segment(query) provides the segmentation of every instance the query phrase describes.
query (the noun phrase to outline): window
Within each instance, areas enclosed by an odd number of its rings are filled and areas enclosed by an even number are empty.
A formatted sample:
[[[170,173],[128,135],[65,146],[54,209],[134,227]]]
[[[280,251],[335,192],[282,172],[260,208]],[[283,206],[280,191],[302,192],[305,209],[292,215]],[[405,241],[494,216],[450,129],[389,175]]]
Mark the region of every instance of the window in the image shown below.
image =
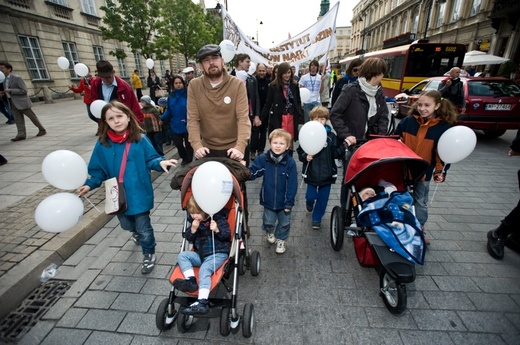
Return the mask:
[[[402,25],[401,33],[403,33],[407,32],[408,28],[408,19],[406,16],[403,20]]]
[[[93,46],[93,50],[96,63],[97,62],[104,59],[103,47],[99,46]]]
[[[453,4],[453,9],[451,18],[451,22],[456,22],[460,17],[461,0],[455,0]]]
[[[46,80],[50,79],[45,63],[39,43],[38,38],[34,37],[26,36],[19,36],[22,50],[25,59],[28,67],[28,71],[32,80]]]
[[[470,12],[470,16],[474,16],[478,14],[480,10],[481,2],[481,0],[473,0],[472,6]]]
[[[444,14],[446,2],[443,3],[438,3],[438,10],[437,15],[436,28],[440,27],[443,24],[444,20]]]
[[[118,64],[120,72],[120,77],[124,78],[127,77],[126,65],[124,59],[118,59]]]
[[[68,7],[67,0],[49,0],[50,2],[60,5]]]
[[[134,58],[135,65],[136,67],[134,68],[138,70],[139,77],[140,76],[144,75],[142,74],[141,57],[139,53],[134,53]]]
[[[419,18],[419,14],[415,12],[412,25],[412,29],[411,32],[413,33],[417,33],[418,31]]]
[[[73,78],[79,78],[81,77],[77,76],[74,70],[74,65],[79,62],[79,60],[76,48],[75,43],[71,42],[63,42],[62,40],[63,51],[64,49],[65,57],[70,61],[69,70],[72,79]]]
[[[88,14],[96,16],[97,15],[96,10],[96,8],[93,0],[81,0],[82,10],[84,12]]]

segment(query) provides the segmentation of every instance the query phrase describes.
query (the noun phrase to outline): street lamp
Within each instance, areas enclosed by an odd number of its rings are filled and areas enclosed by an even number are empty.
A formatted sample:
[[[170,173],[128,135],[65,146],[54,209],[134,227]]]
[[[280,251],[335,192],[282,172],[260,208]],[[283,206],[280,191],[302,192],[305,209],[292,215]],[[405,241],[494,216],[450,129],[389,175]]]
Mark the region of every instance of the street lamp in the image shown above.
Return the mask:
[[[263,22],[262,21],[258,22],[258,18],[256,21],[256,35],[257,45],[259,45],[259,36],[258,25],[260,25],[258,24],[263,25]]]

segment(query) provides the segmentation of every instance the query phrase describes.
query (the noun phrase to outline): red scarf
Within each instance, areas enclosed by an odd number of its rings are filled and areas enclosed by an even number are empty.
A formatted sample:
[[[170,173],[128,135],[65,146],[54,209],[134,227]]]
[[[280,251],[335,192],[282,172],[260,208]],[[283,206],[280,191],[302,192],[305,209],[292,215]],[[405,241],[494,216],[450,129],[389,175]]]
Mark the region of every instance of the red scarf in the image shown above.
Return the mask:
[[[128,138],[130,132],[128,128],[124,133],[120,134],[118,134],[112,130],[110,128],[107,132],[107,134],[110,140],[116,143],[120,144],[124,143]]]

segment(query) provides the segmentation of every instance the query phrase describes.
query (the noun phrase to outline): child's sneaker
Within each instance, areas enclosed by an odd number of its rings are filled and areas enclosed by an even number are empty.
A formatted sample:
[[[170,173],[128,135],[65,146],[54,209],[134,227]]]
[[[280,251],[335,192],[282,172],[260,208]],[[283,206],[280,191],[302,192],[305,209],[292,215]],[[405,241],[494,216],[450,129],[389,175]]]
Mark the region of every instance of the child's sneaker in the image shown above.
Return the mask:
[[[281,254],[283,254],[286,250],[286,245],[284,240],[278,240],[280,239],[276,240],[277,247],[276,248],[276,253]]]
[[[156,255],[154,254],[145,254],[143,260],[141,271],[142,274],[147,274],[153,271],[155,265],[156,259]]]
[[[140,237],[138,233],[136,232],[132,232],[132,236],[131,239],[135,244],[139,246],[140,244]]]
[[[319,230],[321,226],[321,223],[319,222],[312,222],[312,228],[315,230]]]
[[[267,232],[267,240],[270,244],[274,244],[276,241],[276,239],[273,232]]]
[[[195,277],[188,277],[190,278],[183,279],[179,278],[174,280],[173,285],[174,287],[183,292],[194,292],[198,290],[198,285],[196,281]]]
[[[183,309],[181,313],[188,315],[192,315],[207,314],[209,311],[209,303],[207,299],[198,299],[197,301],[193,303],[188,307]]]

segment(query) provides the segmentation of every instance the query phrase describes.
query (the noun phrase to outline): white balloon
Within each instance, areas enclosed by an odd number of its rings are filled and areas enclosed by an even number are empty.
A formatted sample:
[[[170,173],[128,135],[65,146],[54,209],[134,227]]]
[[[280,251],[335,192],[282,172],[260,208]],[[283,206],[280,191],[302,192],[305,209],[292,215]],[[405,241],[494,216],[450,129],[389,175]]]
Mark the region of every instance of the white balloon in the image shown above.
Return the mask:
[[[153,59],[149,58],[146,61],[146,65],[148,69],[152,69],[154,67],[154,63]]]
[[[5,78],[5,74],[1,71],[0,72],[0,83],[4,82]]]
[[[226,166],[221,163],[213,161],[209,161],[199,166],[193,176],[191,187],[195,201],[203,211],[210,215],[213,215],[221,210],[227,203],[232,193],[233,187],[233,180],[230,172]]]
[[[469,156],[473,151],[476,146],[477,139],[474,131],[468,127],[464,126],[454,126],[443,133],[438,142],[437,149],[439,156],[446,164],[459,162]]]
[[[60,68],[60,69],[65,70],[69,69],[70,65],[70,64],[69,60],[65,57],[62,56],[57,59],[57,63]]]
[[[257,67],[256,63],[252,62],[250,63],[250,67],[248,71],[248,74],[253,75],[256,71],[256,67]]]
[[[65,150],[57,150],[47,155],[42,163],[42,173],[47,182],[57,188],[68,190],[76,189],[84,185],[88,175],[88,171],[86,163],[82,157],[73,151]]]
[[[90,106],[90,110],[93,116],[99,119],[101,118],[102,108],[108,103],[103,100],[96,100],[92,102]]]
[[[247,79],[248,73],[246,71],[240,70],[241,71],[236,71],[236,77],[242,81],[245,82]]]
[[[84,211],[84,206],[82,201],[78,196],[71,193],[58,193],[45,198],[37,207],[35,213],[35,220],[37,225],[44,231],[56,233],[66,231],[74,227],[78,223],[82,216]]]
[[[310,155],[314,155],[322,150],[326,142],[327,138],[327,134],[324,126],[320,123],[316,121],[309,121],[302,126],[300,130],[298,135],[299,143],[306,154]]]
[[[87,75],[88,73],[88,68],[85,64],[81,63],[77,63],[74,67],[74,70],[77,75],[81,77],[83,77]]]
[[[300,95],[301,101],[302,103],[306,103],[310,98],[311,94],[310,90],[309,90],[306,88],[300,88]]]
[[[230,62],[234,57],[236,53],[235,47],[233,42],[229,40],[223,40],[219,45],[221,49],[221,53],[223,58],[226,63]]]

